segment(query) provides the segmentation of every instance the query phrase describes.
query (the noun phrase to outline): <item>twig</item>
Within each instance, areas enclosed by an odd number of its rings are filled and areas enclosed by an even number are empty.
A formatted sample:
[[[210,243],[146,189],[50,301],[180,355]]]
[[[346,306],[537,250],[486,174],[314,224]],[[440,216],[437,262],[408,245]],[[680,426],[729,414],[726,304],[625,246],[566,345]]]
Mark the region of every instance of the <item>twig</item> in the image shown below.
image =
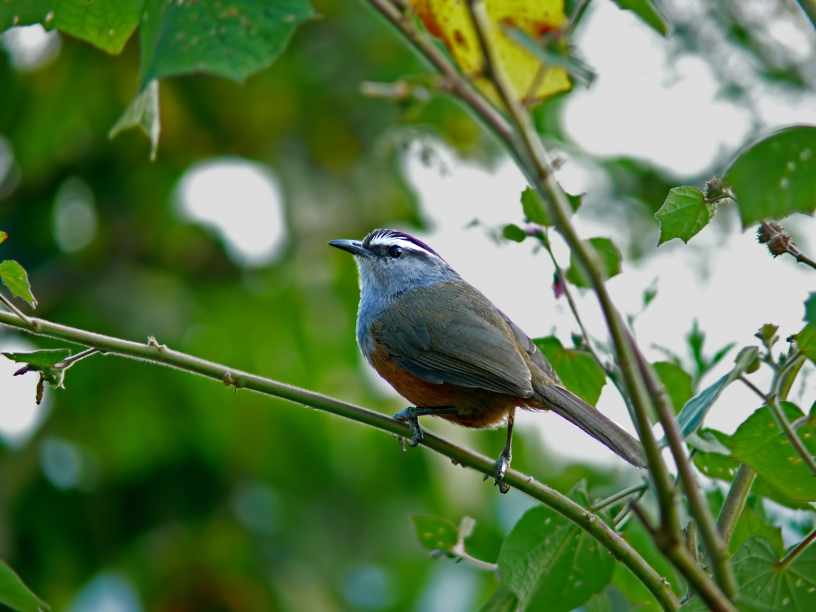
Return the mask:
[[[4,305],[15,314],[22,319],[25,323],[30,324],[30,319],[15,306],[12,301],[5,296],[0,292],[0,302]]]
[[[777,564],[777,569],[781,570],[785,568],[816,539],[816,530],[814,530]]]
[[[644,493],[647,489],[647,485],[643,484],[634,485],[596,503],[590,505],[588,509],[592,512],[597,512],[602,509],[612,505],[635,493]]]
[[[728,546],[734,529],[745,504],[752,485],[756,476],[756,472],[745,464],[740,464],[719,514],[717,522],[717,529],[723,541],[724,546]]]
[[[410,437],[411,433],[407,425],[388,416],[311,391],[252,374],[236,370],[171,349],[154,341],[144,344],[107,336],[34,318],[27,324],[11,314],[0,311],[0,323],[39,335],[58,339],[85,346],[107,354],[131,358],[171,367],[219,381],[236,388],[243,388],[290,401],[350,419],[402,437]],[[661,578],[641,556],[607,524],[596,516],[558,492],[513,469],[508,469],[504,482],[559,512],[595,538],[638,577],[665,610],[675,610],[678,604],[674,595],[663,583]],[[420,443],[460,464],[491,476],[495,474],[495,460],[457,446],[427,432]]]

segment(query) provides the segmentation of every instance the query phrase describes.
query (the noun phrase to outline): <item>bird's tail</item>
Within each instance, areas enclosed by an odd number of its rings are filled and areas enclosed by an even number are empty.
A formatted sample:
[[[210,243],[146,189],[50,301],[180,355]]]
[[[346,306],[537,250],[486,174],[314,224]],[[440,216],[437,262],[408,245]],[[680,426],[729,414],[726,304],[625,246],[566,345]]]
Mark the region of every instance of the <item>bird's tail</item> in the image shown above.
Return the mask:
[[[571,392],[559,386],[552,384],[547,384],[544,389],[536,389],[536,399],[545,406],[571,422],[602,443],[631,464],[639,468],[646,467],[645,458],[640,443],[621,427],[606,417],[595,408]]]

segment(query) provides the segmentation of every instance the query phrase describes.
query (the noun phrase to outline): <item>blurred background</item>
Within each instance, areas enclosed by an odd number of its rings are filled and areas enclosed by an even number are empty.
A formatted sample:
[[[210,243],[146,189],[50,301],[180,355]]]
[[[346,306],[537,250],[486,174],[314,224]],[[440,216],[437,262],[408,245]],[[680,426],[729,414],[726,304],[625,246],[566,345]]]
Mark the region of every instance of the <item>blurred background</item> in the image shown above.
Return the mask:
[[[361,238],[374,227],[398,227],[423,238],[532,336],[557,335],[568,347],[576,322],[552,290],[552,263],[530,245],[502,241],[504,223],[524,224],[519,199],[525,181],[489,134],[454,100],[431,94],[399,103],[361,95],[361,82],[392,82],[406,75],[427,74],[427,68],[364,2],[314,0],[320,19],[304,24],[275,64],[241,84],[208,76],[173,77],[160,84],[162,135],[155,163],[145,136],[131,130],[109,141],[107,134],[136,92],[140,49],[135,37],[117,58],[38,26],[14,29],[0,38],[0,229],[8,233],[0,258],[19,261],[29,271],[40,318],[141,342],[152,336],[175,349],[392,414],[405,405],[364,366],[353,338],[358,292],[353,259],[325,246],[333,238]],[[531,502],[515,492],[502,497],[480,478],[421,448],[401,453],[395,438],[339,418],[167,369],[97,355],[69,370],[65,390],[48,390],[41,406],[34,405],[35,375],[12,378],[14,363],[0,361],[0,554],[54,610],[135,612],[143,610],[473,610],[496,587],[493,576],[445,559],[431,560],[413,536],[412,513],[477,519],[468,550],[491,563],[506,533]],[[606,0],[594,1],[575,32],[576,54],[598,72],[595,84],[546,101],[534,113],[546,142],[563,163],[558,174],[568,192],[587,194],[576,221],[583,236],[612,236],[624,255],[624,271],[609,287],[652,360],[672,353],[691,363],[687,338],[696,320],[711,355],[730,342],[749,345],[762,323],[779,323],[782,338],[801,329],[802,302],[814,284],[790,258],[771,259],[729,206],[721,205],[714,223],[687,245],[675,241],[657,248],[656,212],[672,186],[702,184],[723,170],[744,143],[781,125],[816,122],[815,31],[793,2],[661,2],[673,33],[667,38]],[[515,440],[514,466],[563,491],[586,477],[593,497],[635,476],[602,447],[549,415],[526,415]],[[730,432],[759,405],[743,390],[731,387],[707,423]],[[432,422],[429,429],[494,457],[503,445],[504,431],[470,432]],[[814,255],[813,219],[797,214],[782,222],[804,252]],[[0,350],[17,351],[60,345],[0,329]],[[591,332],[603,341],[604,327],[592,296],[576,296]],[[625,410],[607,384],[600,406],[631,430]],[[815,400],[810,368],[790,397],[806,408]],[[566,267],[570,254],[556,242],[556,254]]]

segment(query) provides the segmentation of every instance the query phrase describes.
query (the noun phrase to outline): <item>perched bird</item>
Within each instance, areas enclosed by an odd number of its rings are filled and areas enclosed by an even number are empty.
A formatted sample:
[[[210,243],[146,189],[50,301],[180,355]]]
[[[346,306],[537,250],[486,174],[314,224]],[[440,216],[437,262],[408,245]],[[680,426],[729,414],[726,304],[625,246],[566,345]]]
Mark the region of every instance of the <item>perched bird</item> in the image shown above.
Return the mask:
[[[527,335],[480,292],[464,280],[427,244],[404,232],[378,228],[361,240],[335,240],[328,244],[354,254],[359,273],[361,295],[356,331],[358,343],[366,360],[401,395],[413,404],[394,417],[408,422],[412,431],[412,447],[423,438],[417,416],[434,415],[470,428],[491,428],[507,422],[507,443],[496,463],[495,483],[504,494],[510,487],[502,481],[511,459],[511,441],[516,408],[553,411],[573,423],[638,468],[645,465],[641,446],[630,434],[564,387],[551,365]]]

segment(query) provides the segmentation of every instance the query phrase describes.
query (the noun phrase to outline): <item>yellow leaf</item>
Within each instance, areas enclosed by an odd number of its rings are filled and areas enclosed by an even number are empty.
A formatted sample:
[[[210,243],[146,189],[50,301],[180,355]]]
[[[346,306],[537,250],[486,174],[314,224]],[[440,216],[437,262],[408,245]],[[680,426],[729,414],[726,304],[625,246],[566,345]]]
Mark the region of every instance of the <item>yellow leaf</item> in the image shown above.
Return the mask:
[[[563,0],[485,0],[491,28],[491,32],[486,33],[489,42],[495,45],[496,53],[519,100],[527,104],[532,104],[548,96],[571,89],[571,83],[567,72],[563,67],[547,66],[529,50],[512,41],[504,31],[504,27],[518,28],[534,39],[547,32],[558,33],[566,23]],[[430,33],[444,41],[462,72],[472,78],[484,93],[495,103],[499,100],[497,93],[490,82],[483,76],[484,60],[477,35],[465,0],[411,0],[412,6]]]

